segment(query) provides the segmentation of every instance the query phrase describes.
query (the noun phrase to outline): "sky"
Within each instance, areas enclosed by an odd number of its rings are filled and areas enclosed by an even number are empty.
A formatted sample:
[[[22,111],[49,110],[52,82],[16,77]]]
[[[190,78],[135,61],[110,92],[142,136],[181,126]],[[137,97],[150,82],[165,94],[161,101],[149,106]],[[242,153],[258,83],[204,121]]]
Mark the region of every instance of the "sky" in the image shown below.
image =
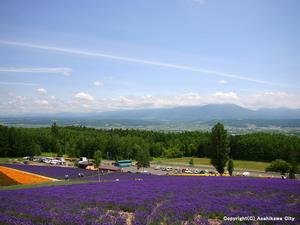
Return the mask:
[[[296,0],[163,0],[96,0],[86,1],[56,0],[46,1],[30,0],[26,1],[0,0],[0,115],[30,113],[83,112],[98,112],[125,109],[154,108],[223,103],[231,103],[254,109],[263,108],[300,108],[300,16],[299,11],[300,1]]]

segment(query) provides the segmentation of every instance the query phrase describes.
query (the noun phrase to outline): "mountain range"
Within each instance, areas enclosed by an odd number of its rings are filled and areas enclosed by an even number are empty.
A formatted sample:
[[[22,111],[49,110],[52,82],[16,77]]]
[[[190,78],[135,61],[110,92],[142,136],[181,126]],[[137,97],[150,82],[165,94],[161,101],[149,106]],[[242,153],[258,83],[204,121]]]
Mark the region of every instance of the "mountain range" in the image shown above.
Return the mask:
[[[125,110],[94,113],[65,113],[43,114],[24,114],[15,117],[18,118],[46,118],[50,119],[67,118],[96,119],[103,120],[126,120],[161,121],[202,121],[221,119],[236,119],[234,120],[244,119],[300,119],[300,109],[276,108],[266,108],[255,110],[250,109],[233,104],[207,104],[209,105],[197,106],[189,106],[169,108],[146,109],[132,110]],[[8,117],[13,119],[13,116]]]

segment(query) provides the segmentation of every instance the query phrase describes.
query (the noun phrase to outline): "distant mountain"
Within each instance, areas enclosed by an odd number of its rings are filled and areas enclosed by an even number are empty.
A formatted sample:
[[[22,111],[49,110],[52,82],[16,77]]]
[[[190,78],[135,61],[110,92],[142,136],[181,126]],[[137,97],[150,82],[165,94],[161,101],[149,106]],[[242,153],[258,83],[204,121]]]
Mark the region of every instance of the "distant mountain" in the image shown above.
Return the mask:
[[[265,109],[261,109],[257,110],[257,115],[259,115],[259,118],[263,118],[280,119],[299,119],[300,117],[300,109],[295,109],[279,108],[275,108],[269,109],[263,108]]]
[[[170,108],[153,109],[135,110],[131,110],[110,112],[100,113],[97,118],[123,119],[138,119],[149,120],[172,121],[191,121],[198,120],[223,119],[235,119],[252,118],[256,112],[236,105],[230,104],[211,104],[203,106],[190,106]]]
[[[249,109],[233,104],[209,104],[202,106],[190,106],[170,108],[156,109],[133,110],[119,111],[100,113],[97,116],[97,118],[106,119],[133,119],[148,120],[171,121],[204,121],[218,119],[237,119],[235,120],[244,119],[300,119],[300,109],[288,109],[284,108],[276,109],[267,109],[253,110]]]
[[[233,104],[210,104],[202,106],[189,106],[170,108],[149,109],[131,110],[126,110],[96,113],[67,113],[45,114],[29,114],[17,116],[16,118],[34,118],[61,119],[67,118],[70,119],[74,118],[100,120],[114,120],[121,121],[119,120],[140,121],[160,121],[164,122],[171,121],[169,122],[180,121],[202,121],[232,119],[236,120],[247,119],[300,119],[300,109],[290,109],[284,108],[266,109],[252,110]],[[10,118],[14,118],[13,116],[8,117]]]

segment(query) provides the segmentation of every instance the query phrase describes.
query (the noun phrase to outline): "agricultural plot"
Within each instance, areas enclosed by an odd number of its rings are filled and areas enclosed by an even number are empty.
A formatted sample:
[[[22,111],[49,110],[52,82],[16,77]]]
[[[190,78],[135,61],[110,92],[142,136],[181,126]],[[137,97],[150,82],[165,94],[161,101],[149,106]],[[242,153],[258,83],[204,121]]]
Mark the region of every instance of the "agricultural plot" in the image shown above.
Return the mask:
[[[90,176],[97,175],[97,171],[87,170],[79,168],[57,167],[59,166],[38,166],[34,165],[14,164],[0,164],[0,166],[2,165],[3,166],[20,170],[45,176],[58,179],[64,179],[65,175],[69,175],[70,180],[78,177],[78,173],[84,173],[84,176]]]
[[[74,179],[78,180],[97,181],[98,179],[98,171],[87,170],[78,168],[72,168],[53,166],[38,166],[34,165],[12,164],[2,164],[2,166],[32,173],[49,177],[59,179],[64,179],[65,174],[69,175],[69,179],[74,180]],[[110,181],[118,179],[119,180],[133,180],[141,178],[145,179],[146,178],[150,178],[154,176],[152,175],[145,174],[127,173],[118,172],[110,173],[106,173],[102,174],[100,171],[100,180],[105,181]],[[85,175],[82,177],[78,177],[78,173],[82,173]]]
[[[83,184],[15,190],[8,190],[0,191],[0,224],[123,224],[133,224],[137,225],[148,224],[190,224],[235,224],[231,221],[223,221],[224,216],[228,217],[235,216],[283,217],[287,216],[296,218],[296,221],[284,221],[280,224],[296,224],[300,217],[300,182],[293,180],[271,179],[236,177],[184,177],[162,176],[147,176],[147,179],[127,179],[109,182],[96,182]],[[243,221],[236,224],[257,224],[257,223]],[[278,224],[278,222],[271,222],[268,224]]]
[[[12,179],[6,175],[4,173],[0,172],[0,186],[7,186],[19,184],[19,183]]]

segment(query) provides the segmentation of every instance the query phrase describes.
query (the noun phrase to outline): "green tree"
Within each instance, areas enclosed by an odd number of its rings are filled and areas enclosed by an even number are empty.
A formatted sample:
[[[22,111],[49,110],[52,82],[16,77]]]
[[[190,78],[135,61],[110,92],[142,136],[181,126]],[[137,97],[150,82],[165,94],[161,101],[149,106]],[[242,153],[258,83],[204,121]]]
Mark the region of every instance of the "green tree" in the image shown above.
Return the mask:
[[[212,128],[211,141],[211,152],[210,156],[211,160],[211,163],[221,175],[224,173],[224,167],[225,167],[228,160],[229,154],[229,149],[228,145],[227,132],[224,128],[223,124],[219,123],[218,123]]]
[[[9,143],[9,139],[8,128],[4,126],[1,126],[0,124],[0,157],[7,157],[11,151],[11,149]]]
[[[138,151],[136,159],[137,161],[138,167],[149,167],[150,165],[151,158],[150,155],[149,150],[146,148],[141,148],[140,151]]]
[[[191,166],[194,166],[194,161],[192,157],[189,162],[190,167]]]
[[[296,163],[292,163],[292,164],[289,169],[289,179],[296,179],[296,176],[295,175],[298,171],[298,165]]]
[[[227,166],[227,170],[228,170],[230,176],[232,176],[234,169],[234,164],[232,159],[229,159]]]
[[[51,127],[51,133],[54,137],[58,137],[58,128],[56,122],[54,122]]]
[[[95,151],[94,156],[94,162],[96,166],[98,169],[98,180],[100,183],[100,178],[99,167],[101,163],[102,154],[100,150],[96,150],[98,151]]]
[[[119,135],[113,135],[109,140],[107,145],[107,149],[106,149],[109,153],[112,158],[113,159],[117,159],[120,153],[121,145],[121,140]]]
[[[266,169],[267,173],[268,171],[277,172],[281,172],[279,173],[283,174],[287,173],[290,169],[290,164],[287,162],[281,159],[277,159],[277,160],[271,162],[271,163]]]

